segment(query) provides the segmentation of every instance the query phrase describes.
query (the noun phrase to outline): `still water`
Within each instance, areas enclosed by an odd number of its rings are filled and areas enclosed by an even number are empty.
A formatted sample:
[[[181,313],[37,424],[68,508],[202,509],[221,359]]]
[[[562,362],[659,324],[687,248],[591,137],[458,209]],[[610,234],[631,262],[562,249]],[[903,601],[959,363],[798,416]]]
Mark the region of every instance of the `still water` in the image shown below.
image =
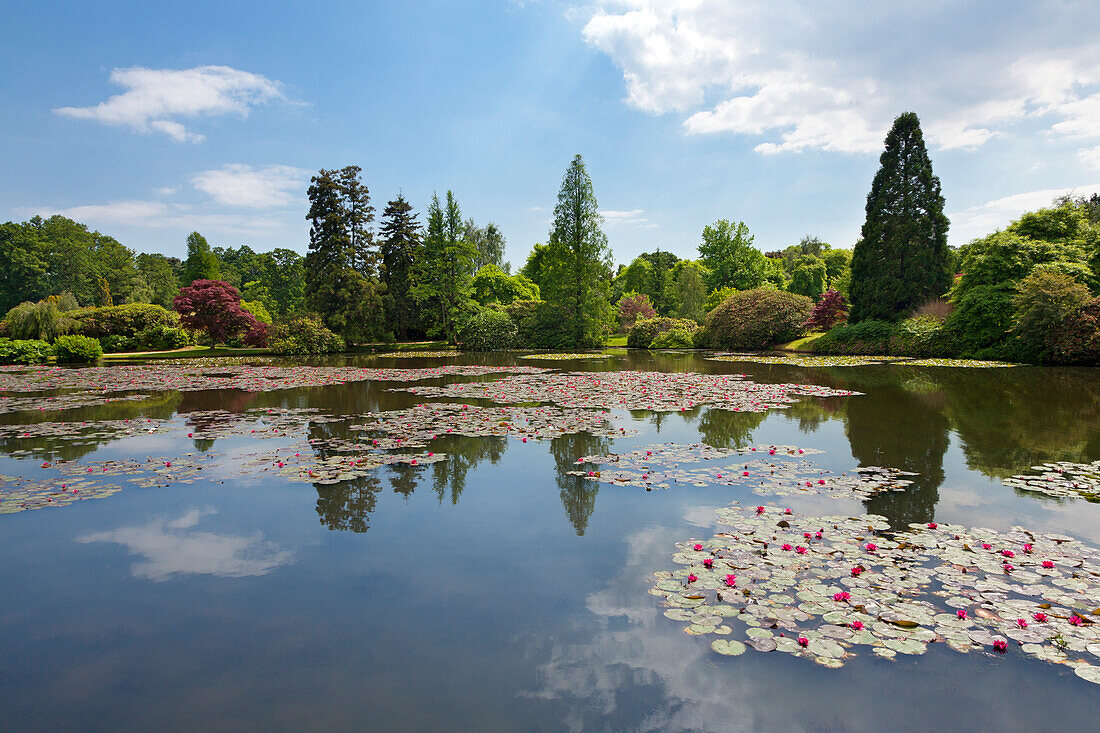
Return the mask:
[[[747,374],[753,381],[805,383],[863,392],[863,396],[807,398],[784,410],[748,414],[703,407],[676,413],[614,412],[613,420],[638,434],[613,439],[580,433],[547,440],[442,436],[430,446],[449,460],[427,466],[396,465],[333,486],[215,472],[192,483],[127,488],[110,497],[0,516],[0,730],[878,730],[1091,730],[1100,714],[1100,688],[1074,676],[1072,669],[1015,655],[959,654],[934,643],[923,656],[880,659],[863,652],[836,671],[780,653],[722,657],[663,615],[659,599],[646,593],[653,571],[670,569],[675,542],[715,533],[714,508],[765,500],[740,487],[676,485],[660,491],[592,482],[569,474],[577,458],[668,442],[732,447],[781,443],[822,450],[816,462],[835,471],[877,465],[916,472],[912,487],[863,501],[788,496],[776,501],[806,513],[882,513],[894,527],[929,522],[1060,532],[1100,546],[1100,504],[1015,491],[1000,480],[1047,460],[1086,462],[1100,458],[1100,370],[1027,367],[997,369],[887,366],[813,368],[705,361],[697,353],[620,353],[603,361],[521,362],[514,355],[464,356],[446,363],[533,364],[571,370],[628,370]],[[17,412],[0,415],[0,425],[156,417],[189,427],[204,411],[307,407],[338,415],[404,408],[425,401],[388,381],[261,392],[161,392],[142,399],[53,413]],[[214,462],[255,449],[248,435],[180,444],[156,434],[108,437],[75,445],[64,436],[0,439],[0,475],[33,476],[45,460],[97,461],[208,452]],[[438,360],[355,357],[325,363],[414,368],[443,364]],[[355,438],[345,422],[317,422],[300,437]]]

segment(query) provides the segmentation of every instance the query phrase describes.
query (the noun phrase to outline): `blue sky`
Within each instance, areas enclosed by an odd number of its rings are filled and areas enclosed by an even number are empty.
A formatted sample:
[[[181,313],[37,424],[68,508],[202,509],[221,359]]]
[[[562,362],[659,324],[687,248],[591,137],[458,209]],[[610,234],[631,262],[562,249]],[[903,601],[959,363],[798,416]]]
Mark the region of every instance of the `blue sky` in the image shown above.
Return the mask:
[[[20,219],[61,211],[139,250],[181,255],[187,233],[197,228],[215,245],[306,248],[305,186],[317,168],[359,164],[378,210],[400,190],[421,210],[434,190],[454,189],[466,217],[498,223],[508,239],[507,259],[520,265],[534,242],[545,241],[559,181],[574,152],[585,156],[616,261],[658,248],[693,257],[703,226],[719,218],[744,220],[764,250],[781,248],[810,233],[841,247],[854,244],[884,133],[895,115],[910,108],[920,114],[936,172],[942,178],[954,245],[992,230],[1063,191],[1100,192],[1100,4],[1089,2],[925,2],[916,7],[891,3],[671,0],[610,0],[581,4],[535,1],[377,3],[351,2],[54,3],[6,1],[0,9],[1,44],[0,219]]]

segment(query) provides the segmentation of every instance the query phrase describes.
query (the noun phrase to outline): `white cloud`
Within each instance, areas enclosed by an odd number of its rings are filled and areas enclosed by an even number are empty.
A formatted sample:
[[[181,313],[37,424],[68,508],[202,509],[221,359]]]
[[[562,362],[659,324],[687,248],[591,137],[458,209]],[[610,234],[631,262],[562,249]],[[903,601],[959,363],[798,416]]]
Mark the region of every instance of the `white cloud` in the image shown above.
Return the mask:
[[[154,229],[177,229],[185,232],[199,230],[205,233],[241,236],[271,236],[285,233],[287,228],[286,221],[274,217],[250,214],[228,213],[202,213],[187,205],[143,200],[122,200],[105,203],[65,207],[40,206],[15,209],[18,216],[40,216],[47,217],[57,214],[88,225],[92,228],[103,230],[119,227],[132,227]]]
[[[684,129],[688,134],[733,133],[759,138],[755,149],[761,153],[795,152],[812,149],[859,153],[877,152],[893,118],[907,108],[919,112],[930,144],[943,149],[973,149],[1025,122],[1042,125],[1055,139],[1100,138],[1100,49],[1091,30],[1100,25],[1099,6],[1038,3],[994,26],[983,22],[983,12],[1004,17],[1002,7],[987,0],[986,8],[941,3],[876,5],[874,14],[866,12],[866,3],[842,0],[821,5],[779,0],[598,0],[582,31],[587,43],[610,57],[622,72],[629,105],[649,113],[684,113]],[[981,34],[955,32],[968,24],[981,24]],[[1027,36],[1029,54],[1021,58],[1018,36]]]
[[[1079,158],[1086,166],[1100,171],[1100,146],[1087,149],[1081,149],[1078,153]]]
[[[604,218],[607,225],[612,226],[620,225],[644,228],[656,228],[658,225],[645,217],[645,211],[640,209],[633,210],[604,210],[600,212]]]
[[[202,518],[217,512],[195,509],[174,520],[157,519],[147,524],[85,535],[75,541],[83,543],[112,543],[125,546],[131,554],[144,558],[131,567],[133,577],[157,581],[184,574],[204,574],[225,577],[243,577],[265,575],[293,560],[293,552],[265,539],[259,531],[249,536],[192,531]]]
[[[1050,206],[1056,197],[1068,194],[1076,196],[1100,191],[1100,182],[1072,188],[1060,188],[1044,189],[1016,194],[1001,198],[954,213],[949,213],[953,242],[964,243],[1003,227],[1026,212]]]
[[[53,110],[57,114],[78,119],[88,119],[107,124],[125,126],[140,132],[161,132],[177,142],[201,142],[205,136],[190,131],[174,118],[188,118],[234,114],[245,118],[253,106],[284,98],[280,84],[261,75],[242,71],[225,66],[201,66],[189,69],[153,69],[137,67],[113,69],[110,78],[111,82],[127,90],[92,107],[63,107]]]
[[[219,169],[203,171],[193,176],[192,181],[195,188],[211,196],[217,203],[229,206],[264,209],[280,207],[304,201],[306,183],[311,175],[308,170],[282,165],[275,165],[260,169],[240,164],[228,164]]]
[[[180,189],[177,187],[170,187],[167,186],[163,187],[154,188],[154,192],[160,195],[168,196],[176,193]]]

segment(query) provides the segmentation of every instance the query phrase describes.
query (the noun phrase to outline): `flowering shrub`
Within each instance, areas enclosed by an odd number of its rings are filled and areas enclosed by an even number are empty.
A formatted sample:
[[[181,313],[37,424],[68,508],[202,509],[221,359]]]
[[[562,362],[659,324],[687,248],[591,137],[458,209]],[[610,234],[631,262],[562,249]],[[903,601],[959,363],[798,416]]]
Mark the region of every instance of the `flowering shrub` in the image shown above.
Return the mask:
[[[847,303],[842,294],[835,290],[830,289],[825,292],[813,307],[806,325],[807,330],[814,331],[827,331],[839,324],[847,321],[849,309]]]
[[[99,341],[91,337],[75,335],[59,336],[54,343],[54,352],[59,363],[94,363],[102,357],[103,351]]]
[[[325,327],[317,316],[299,316],[275,327],[270,339],[270,347],[278,354],[321,354],[342,351],[345,347],[343,339]]]
[[[1095,298],[1079,308],[1064,321],[1051,341],[1050,352],[1053,359],[1061,363],[1074,364],[1100,365],[1100,298]]]
[[[813,305],[811,298],[791,293],[761,288],[735,293],[721,303],[707,315],[705,328],[707,341],[712,347],[738,349],[760,349],[772,344],[793,340],[802,334]]]
[[[653,319],[657,314],[648,295],[630,292],[623,295],[618,302],[617,313],[621,332],[628,332],[639,319]]]

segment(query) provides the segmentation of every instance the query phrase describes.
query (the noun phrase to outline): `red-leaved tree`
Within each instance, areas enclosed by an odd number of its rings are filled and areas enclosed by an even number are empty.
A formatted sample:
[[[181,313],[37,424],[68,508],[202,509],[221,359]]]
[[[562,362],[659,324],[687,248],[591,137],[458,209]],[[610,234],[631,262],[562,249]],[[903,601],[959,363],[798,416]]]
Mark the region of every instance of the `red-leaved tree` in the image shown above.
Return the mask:
[[[813,331],[827,331],[848,319],[848,305],[843,296],[838,291],[831,289],[825,292],[814,306],[806,324],[807,329]]]
[[[256,322],[254,316],[240,306],[240,292],[225,281],[200,279],[183,288],[173,301],[174,308],[180,315],[181,322],[188,328],[204,332],[213,344],[225,342],[253,328]]]
[[[618,302],[618,318],[620,322],[622,331],[629,331],[639,319],[654,318],[657,314],[647,294],[627,293],[622,296]]]

